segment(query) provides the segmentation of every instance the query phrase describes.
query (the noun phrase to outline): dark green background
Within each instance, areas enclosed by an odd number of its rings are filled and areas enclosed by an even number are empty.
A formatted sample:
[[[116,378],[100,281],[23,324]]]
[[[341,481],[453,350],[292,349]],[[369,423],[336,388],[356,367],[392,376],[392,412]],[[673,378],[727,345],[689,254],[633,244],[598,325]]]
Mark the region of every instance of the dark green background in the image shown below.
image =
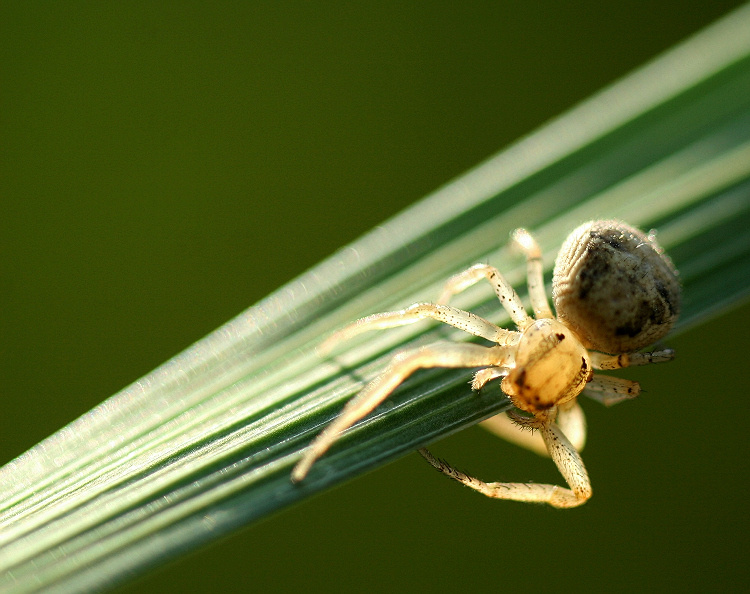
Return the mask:
[[[298,274],[433,189],[725,13],[739,2],[631,2],[482,2],[376,3],[256,2],[2,3],[0,22],[0,463],[7,462]],[[625,374],[640,379],[648,392],[639,400],[608,410],[586,401],[591,436],[585,455],[596,497],[582,509],[568,512],[487,500],[432,473],[416,455],[301,505],[136,582],[128,591],[355,590],[520,590],[561,586],[564,591],[651,586],[680,591],[747,584],[747,449],[741,348],[750,332],[750,308],[744,307],[673,340],[680,358],[672,365]],[[436,452],[488,480],[559,480],[552,464],[473,429],[437,445]]]

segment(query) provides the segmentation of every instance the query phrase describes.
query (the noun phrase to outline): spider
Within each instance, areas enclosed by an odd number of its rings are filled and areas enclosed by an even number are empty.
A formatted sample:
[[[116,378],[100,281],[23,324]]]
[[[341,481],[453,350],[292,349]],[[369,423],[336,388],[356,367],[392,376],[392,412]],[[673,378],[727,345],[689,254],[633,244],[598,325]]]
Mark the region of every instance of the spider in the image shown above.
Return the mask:
[[[672,349],[637,352],[665,336],[678,318],[680,303],[680,286],[674,266],[652,236],[616,220],[586,222],[569,235],[558,254],[553,275],[553,298],[558,318],[554,317],[546,298],[540,247],[528,231],[518,228],[511,237],[526,256],[528,292],[535,317],[528,316],[518,295],[495,267],[479,263],[448,279],[438,303],[416,303],[402,310],[369,315],[337,331],[320,346],[324,353],[340,341],[369,330],[391,328],[431,318],[492,342],[493,346],[443,342],[397,353],[386,370],[347,403],[340,415],[318,435],[292,471],[292,481],[302,481],[315,461],[337,440],[341,433],[378,406],[397,386],[418,369],[435,367],[458,368],[483,367],[474,376],[471,387],[478,391],[492,379],[501,378],[501,387],[515,409],[482,422],[484,426],[507,440],[552,458],[569,487],[535,483],[485,482],[458,471],[423,448],[418,451],[432,466],[451,478],[487,496],[506,500],[545,503],[558,508],[572,508],[587,502],[593,491],[580,453],[586,438],[585,418],[576,398],[584,391],[607,406],[639,395],[639,383],[616,377],[594,374],[594,370],[608,370],[673,360]],[[447,305],[452,296],[483,280],[488,281],[518,330],[503,329],[472,313]]]

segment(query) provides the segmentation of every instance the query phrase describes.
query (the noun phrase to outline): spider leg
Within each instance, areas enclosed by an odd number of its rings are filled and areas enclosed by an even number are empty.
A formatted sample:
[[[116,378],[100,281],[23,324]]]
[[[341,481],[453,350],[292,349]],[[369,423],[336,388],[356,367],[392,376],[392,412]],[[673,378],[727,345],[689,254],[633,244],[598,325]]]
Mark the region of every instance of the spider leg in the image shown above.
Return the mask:
[[[622,378],[603,375],[595,375],[591,381],[585,387],[584,392],[587,396],[602,403],[606,406],[611,406],[625,400],[636,398],[640,393],[640,386],[638,382]]]
[[[434,467],[447,476],[491,498],[528,502],[546,503],[558,508],[567,508],[579,506],[587,501],[592,493],[590,482],[581,457],[562,432],[554,423],[545,422],[538,427],[548,451],[570,488],[566,488],[555,485],[534,483],[519,483],[497,482],[487,483],[457,470],[445,462],[437,459],[426,449],[420,449],[419,453]]]
[[[541,251],[536,241],[528,231],[524,229],[518,229],[513,233],[512,238],[525,254],[527,259],[527,282],[530,300],[535,313],[535,319],[553,318],[554,317],[550,308],[545,289],[543,277],[543,264]]]
[[[640,385],[635,381],[604,375],[595,375],[585,388],[586,395],[608,406],[616,404],[624,400],[635,398],[640,394]],[[675,354],[672,349],[663,349],[658,351],[626,353],[615,355],[610,355],[593,351],[589,352],[592,364],[595,369],[610,370],[670,361],[674,358]]]
[[[483,279],[487,279],[493,288],[503,306],[506,310],[517,327],[522,330],[533,323],[533,319],[527,314],[517,293],[495,267],[483,264],[477,264],[455,275],[448,280],[438,301],[440,305],[448,302],[452,296],[465,290]]]
[[[480,423],[482,427],[499,437],[511,443],[532,451],[537,454],[549,458],[549,453],[540,433],[520,426],[505,413],[501,413]],[[587,429],[584,412],[575,399],[558,407],[558,414],[555,422],[560,429],[568,438],[573,447],[580,452],[585,445]]]
[[[453,368],[467,368],[485,366],[503,366],[511,359],[511,349],[504,346],[485,347],[468,343],[439,343],[397,354],[386,370],[371,382],[355,397],[348,402],[338,417],[318,435],[292,471],[292,481],[297,482],[304,478],[312,465],[338,438],[344,431],[373,410],[400,384],[416,370],[424,368],[442,367]]]
[[[593,351],[590,351],[590,355],[592,364],[595,369],[606,370],[611,370],[634,366],[638,366],[656,363],[667,362],[673,360],[675,356],[674,350],[670,349],[663,349],[658,351],[644,352],[625,353],[617,355],[610,355]]]
[[[557,407],[559,411],[555,423],[568,439],[575,450],[579,452],[584,448],[586,442],[587,432],[587,427],[586,418],[583,410],[576,399]]]
[[[481,389],[490,381],[494,379],[506,376],[509,372],[509,369],[504,367],[487,367],[476,372],[471,383],[472,390],[477,391]]]
[[[520,337],[519,333],[500,328],[480,316],[446,305],[427,303],[416,303],[402,310],[391,312],[378,313],[360,319],[340,329],[327,338],[318,348],[319,354],[324,354],[330,351],[337,343],[367,331],[391,328],[411,324],[426,318],[431,318],[460,329],[498,344],[505,345],[517,344]]]

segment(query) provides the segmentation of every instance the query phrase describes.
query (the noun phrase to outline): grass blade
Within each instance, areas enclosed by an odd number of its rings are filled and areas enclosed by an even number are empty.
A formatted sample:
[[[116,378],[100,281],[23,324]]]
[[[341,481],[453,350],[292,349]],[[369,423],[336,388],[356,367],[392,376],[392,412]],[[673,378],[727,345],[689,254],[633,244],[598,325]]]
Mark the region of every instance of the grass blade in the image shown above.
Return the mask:
[[[524,279],[521,259],[506,248],[508,234],[520,224],[532,229],[541,243],[548,271],[564,235],[585,218],[617,217],[644,228],[654,227],[681,272],[685,290],[684,312],[678,330],[706,321],[715,312],[747,297],[750,287],[750,43],[750,10],[747,6],[443,188],[306,273],[0,470],[0,586],[21,592],[44,587],[77,590],[104,587],[172,557],[506,408],[508,403],[496,389],[473,395],[466,385],[470,371],[434,370],[412,377],[376,413],[352,429],[301,485],[292,485],[287,477],[302,448],[383,365],[395,348],[459,335],[447,328],[417,325],[352,341],[331,360],[320,361],[313,347],[334,328],[359,316],[434,298],[446,276],[478,260],[498,263],[516,286]],[[505,320],[486,288],[477,287],[455,302],[501,324]]]

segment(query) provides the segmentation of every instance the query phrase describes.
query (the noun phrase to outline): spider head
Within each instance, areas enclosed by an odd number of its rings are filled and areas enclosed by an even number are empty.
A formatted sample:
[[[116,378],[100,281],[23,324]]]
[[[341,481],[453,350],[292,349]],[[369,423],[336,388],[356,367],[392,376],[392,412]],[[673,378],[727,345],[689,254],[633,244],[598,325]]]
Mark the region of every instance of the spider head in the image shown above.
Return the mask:
[[[587,351],[572,331],[554,319],[542,319],[536,321],[524,331],[517,348],[514,367],[502,382],[503,391],[510,397],[516,407],[529,413],[536,414],[569,401],[578,396],[593,375],[593,368]]]

